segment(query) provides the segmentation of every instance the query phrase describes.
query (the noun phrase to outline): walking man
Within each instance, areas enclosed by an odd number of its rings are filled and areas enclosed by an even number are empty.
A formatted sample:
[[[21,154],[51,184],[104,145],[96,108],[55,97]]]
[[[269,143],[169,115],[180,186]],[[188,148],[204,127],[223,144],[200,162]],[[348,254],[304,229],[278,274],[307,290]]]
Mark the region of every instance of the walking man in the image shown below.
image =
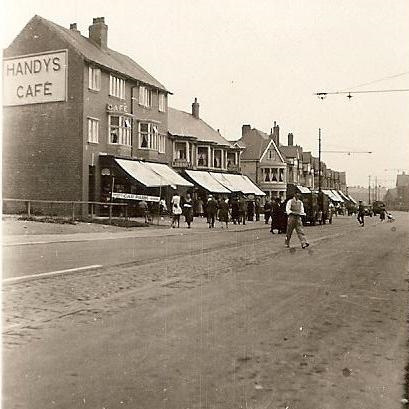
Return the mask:
[[[364,227],[364,219],[365,211],[364,206],[361,200],[359,201],[358,212],[357,219],[361,226],[362,227]]]
[[[304,210],[303,202],[299,198],[299,194],[295,193],[293,198],[288,201],[286,207],[286,212],[288,216],[288,220],[286,236],[285,245],[289,247],[291,236],[294,229],[295,229],[299,239],[301,243],[302,248],[305,248],[309,246],[309,244],[306,239],[303,229],[301,216],[305,215]]]

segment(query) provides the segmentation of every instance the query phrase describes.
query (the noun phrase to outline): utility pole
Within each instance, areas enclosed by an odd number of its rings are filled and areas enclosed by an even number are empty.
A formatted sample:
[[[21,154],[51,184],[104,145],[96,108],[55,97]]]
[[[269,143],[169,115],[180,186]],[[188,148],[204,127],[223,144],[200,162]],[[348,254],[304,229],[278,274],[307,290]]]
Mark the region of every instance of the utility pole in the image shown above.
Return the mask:
[[[369,175],[368,191],[368,203],[370,206],[371,202],[371,176]]]
[[[318,175],[318,191],[321,192],[321,128],[319,128],[319,154]]]

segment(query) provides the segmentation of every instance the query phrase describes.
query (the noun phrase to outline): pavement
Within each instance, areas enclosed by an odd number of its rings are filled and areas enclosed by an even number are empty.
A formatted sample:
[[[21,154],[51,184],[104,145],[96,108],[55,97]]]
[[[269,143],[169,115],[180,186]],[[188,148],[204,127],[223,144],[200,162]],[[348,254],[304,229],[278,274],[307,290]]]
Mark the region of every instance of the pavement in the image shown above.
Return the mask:
[[[164,218],[158,222],[154,221],[146,227],[136,227],[128,228],[92,223],[60,224],[21,220],[15,216],[3,217],[2,226],[3,233],[2,238],[2,245],[7,246],[54,243],[61,242],[74,242],[102,240],[124,238],[135,238],[173,236],[177,236],[181,234],[198,234],[209,231],[208,225],[205,218],[195,218],[190,230],[189,230],[181,217],[180,228],[170,228],[171,221],[169,217]],[[235,225],[230,222],[228,230],[232,232],[243,231],[247,231],[267,227],[262,218],[259,222],[246,222],[246,225]],[[216,222],[215,231],[224,231],[225,229],[220,222]],[[143,223],[143,218],[135,218],[134,220]]]

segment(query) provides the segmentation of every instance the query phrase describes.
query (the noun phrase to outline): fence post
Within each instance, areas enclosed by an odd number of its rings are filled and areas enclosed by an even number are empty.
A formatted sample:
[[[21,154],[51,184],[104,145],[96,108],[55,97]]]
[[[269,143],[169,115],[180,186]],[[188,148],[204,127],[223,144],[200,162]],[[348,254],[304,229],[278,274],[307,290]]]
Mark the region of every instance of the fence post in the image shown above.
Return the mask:
[[[27,212],[28,217],[31,217],[31,203],[32,202],[28,201],[26,202]]]
[[[75,219],[75,202],[72,202],[72,220],[74,223]]]
[[[109,206],[109,224],[112,224],[112,203],[110,203]]]

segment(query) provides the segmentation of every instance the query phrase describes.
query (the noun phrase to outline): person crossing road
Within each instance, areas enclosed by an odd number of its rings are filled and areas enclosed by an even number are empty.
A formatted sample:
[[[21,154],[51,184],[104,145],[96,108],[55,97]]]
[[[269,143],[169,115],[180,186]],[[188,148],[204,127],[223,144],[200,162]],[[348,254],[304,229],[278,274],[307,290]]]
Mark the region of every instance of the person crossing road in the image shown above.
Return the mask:
[[[299,194],[295,193],[293,198],[288,201],[286,207],[286,212],[288,216],[287,230],[286,235],[285,243],[286,247],[290,247],[290,242],[293,230],[295,229],[297,233],[299,239],[301,243],[302,248],[305,248],[309,246],[309,244],[306,239],[303,229],[301,216],[305,215],[303,203],[299,198]]]

